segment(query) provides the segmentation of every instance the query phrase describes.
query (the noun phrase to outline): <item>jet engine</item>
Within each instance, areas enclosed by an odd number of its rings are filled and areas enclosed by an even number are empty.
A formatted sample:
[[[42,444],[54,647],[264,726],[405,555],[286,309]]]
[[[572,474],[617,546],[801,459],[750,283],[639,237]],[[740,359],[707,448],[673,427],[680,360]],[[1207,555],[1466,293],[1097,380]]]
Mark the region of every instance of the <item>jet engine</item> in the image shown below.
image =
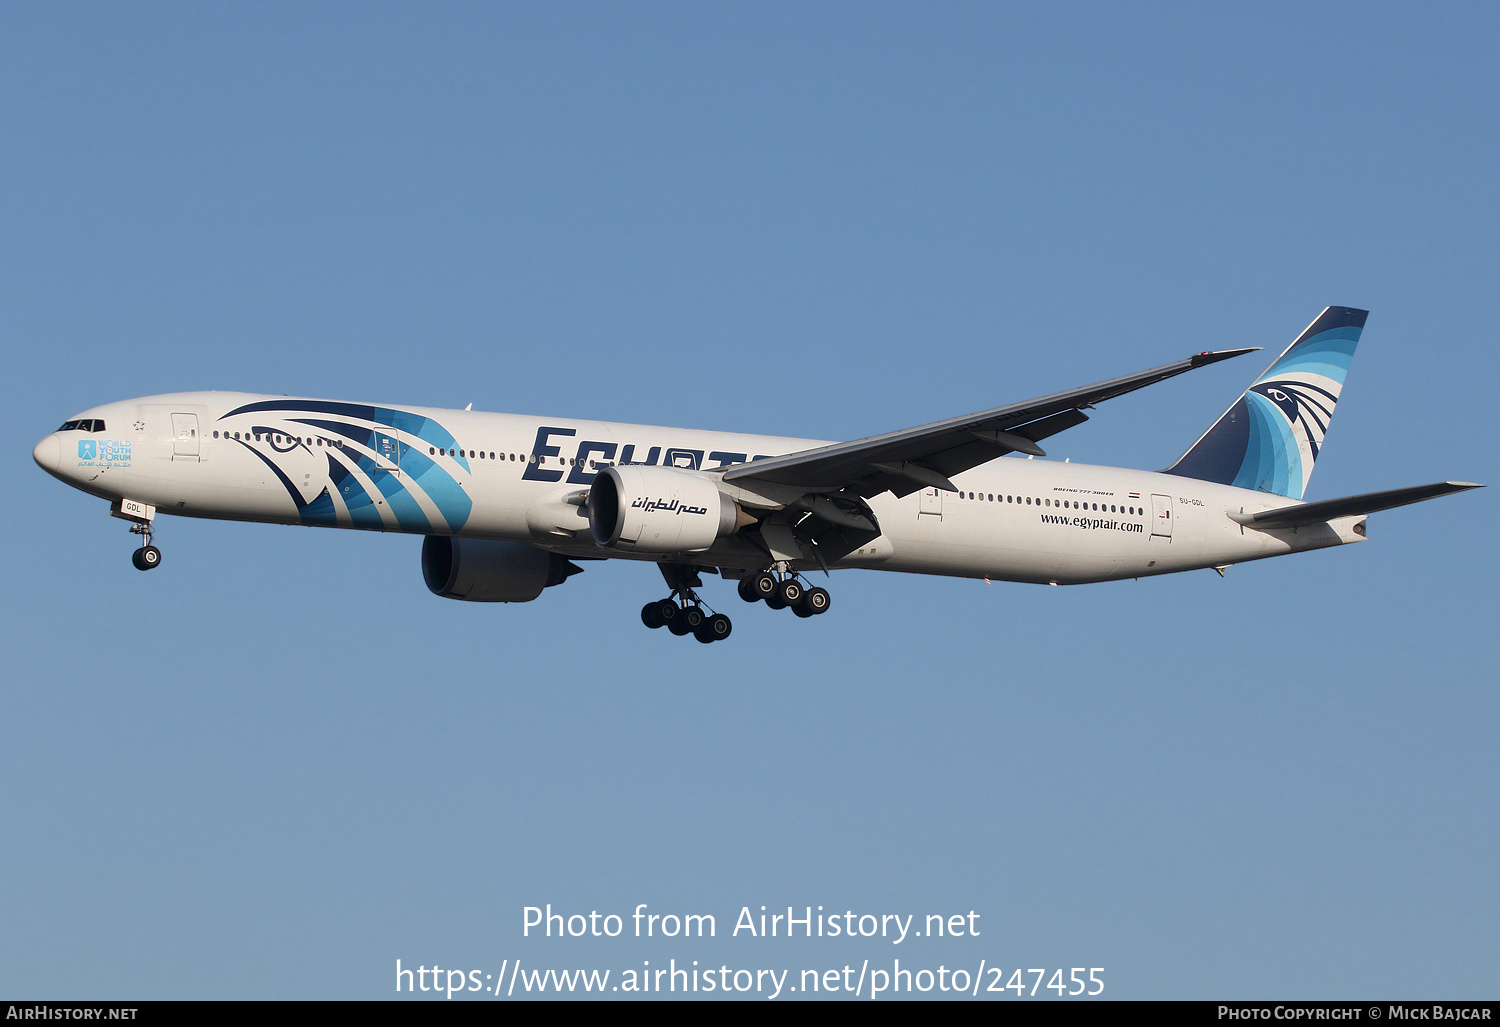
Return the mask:
[[[591,532],[596,543],[604,548],[636,552],[669,553],[707,550],[715,541],[755,521],[732,500],[722,494],[712,479],[671,467],[626,465],[607,467],[597,475],[588,494],[587,511]]]
[[[501,541],[429,536],[423,542],[421,562],[424,579],[431,592],[445,598],[482,602],[526,602],[536,599],[544,588],[562,583],[568,577],[583,570],[563,557],[522,543]]]

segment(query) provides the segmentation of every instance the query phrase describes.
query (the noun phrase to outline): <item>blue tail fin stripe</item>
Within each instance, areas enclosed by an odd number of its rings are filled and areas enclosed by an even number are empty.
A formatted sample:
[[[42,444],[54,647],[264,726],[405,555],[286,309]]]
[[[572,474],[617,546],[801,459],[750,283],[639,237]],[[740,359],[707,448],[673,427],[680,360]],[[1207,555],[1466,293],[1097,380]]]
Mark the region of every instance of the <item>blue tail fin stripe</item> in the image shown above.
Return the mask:
[[[1329,307],[1300,335],[1184,455],[1166,472],[1301,499],[1320,450],[1368,313],[1354,308]]]
[[[1279,359],[1257,380],[1257,384],[1288,373],[1309,373],[1321,375],[1342,384],[1346,377],[1361,330],[1347,327],[1326,331],[1296,346]]]
[[[1247,394],[1248,406],[1252,420],[1250,443],[1243,464],[1230,485],[1260,491],[1277,492],[1277,483],[1302,480],[1302,463],[1297,444],[1290,427],[1277,406],[1254,392]]]

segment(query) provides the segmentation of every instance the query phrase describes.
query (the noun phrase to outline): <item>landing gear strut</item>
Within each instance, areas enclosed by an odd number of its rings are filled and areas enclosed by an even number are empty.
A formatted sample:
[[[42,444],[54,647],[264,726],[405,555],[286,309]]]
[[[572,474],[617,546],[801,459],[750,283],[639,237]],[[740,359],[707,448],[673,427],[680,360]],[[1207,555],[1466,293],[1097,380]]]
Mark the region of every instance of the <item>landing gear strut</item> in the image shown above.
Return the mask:
[[[691,635],[704,644],[728,638],[732,630],[732,623],[726,615],[706,611],[694,588],[701,587],[701,580],[694,568],[671,564],[660,564],[660,568],[672,592],[668,598],[647,603],[641,611],[641,620],[649,628],[667,627],[675,636]]]
[[[139,570],[145,571],[154,569],[160,565],[161,559],[161,551],[152,544],[151,522],[141,522],[133,524],[130,528],[130,533],[142,535],[142,546],[132,553],[132,563]]]

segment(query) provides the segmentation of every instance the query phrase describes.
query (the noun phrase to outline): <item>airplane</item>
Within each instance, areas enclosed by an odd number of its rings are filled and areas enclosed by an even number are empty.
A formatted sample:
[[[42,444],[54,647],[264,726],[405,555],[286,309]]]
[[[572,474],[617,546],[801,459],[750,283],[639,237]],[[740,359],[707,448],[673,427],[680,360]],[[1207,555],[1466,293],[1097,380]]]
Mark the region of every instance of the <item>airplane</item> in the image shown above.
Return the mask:
[[[579,561],[619,558],[657,563],[671,594],[642,608],[642,623],[707,643],[728,638],[732,621],[702,601],[702,574],[735,580],[740,598],[809,618],[829,611],[831,594],[808,579],[812,572],[859,568],[1053,585],[1078,584],[1212,568],[1365,540],[1368,514],[1482,486],[1452,481],[1310,502],[1302,500],[1368,312],[1328,306],[1172,466],[1156,472],[1046,460],[1040,441],[1085,421],[1098,403],[1259,347],[1202,352],[1168,364],[1066,391],[855,441],[832,442],[583,420],[224,392],[163,394],[98,406],[71,417],[34,447],[34,460],[51,475],[110,504],[142,539],[131,560],[142,571],[161,565],[153,534],[157,514],[420,534],[424,583],[438,597],[479,602],[528,602],[580,572]]]

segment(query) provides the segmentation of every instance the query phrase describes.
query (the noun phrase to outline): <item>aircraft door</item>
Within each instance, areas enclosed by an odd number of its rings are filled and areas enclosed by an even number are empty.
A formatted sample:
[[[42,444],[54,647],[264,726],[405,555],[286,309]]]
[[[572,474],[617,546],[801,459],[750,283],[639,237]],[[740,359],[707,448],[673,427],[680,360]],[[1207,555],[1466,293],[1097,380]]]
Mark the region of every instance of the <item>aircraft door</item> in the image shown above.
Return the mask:
[[[925,515],[930,515],[941,521],[943,509],[943,501],[942,492],[936,488],[927,488],[922,491],[920,498],[919,519]]]
[[[175,413],[171,414],[173,438],[173,459],[198,459],[200,454],[200,442],[197,415],[190,413]]]
[[[1152,495],[1153,516],[1152,523],[1152,538],[1170,541],[1172,534],[1172,497],[1161,495]]]
[[[401,471],[401,455],[402,445],[397,438],[378,431],[374,433],[373,447],[375,452],[377,465],[390,472],[399,475]]]

